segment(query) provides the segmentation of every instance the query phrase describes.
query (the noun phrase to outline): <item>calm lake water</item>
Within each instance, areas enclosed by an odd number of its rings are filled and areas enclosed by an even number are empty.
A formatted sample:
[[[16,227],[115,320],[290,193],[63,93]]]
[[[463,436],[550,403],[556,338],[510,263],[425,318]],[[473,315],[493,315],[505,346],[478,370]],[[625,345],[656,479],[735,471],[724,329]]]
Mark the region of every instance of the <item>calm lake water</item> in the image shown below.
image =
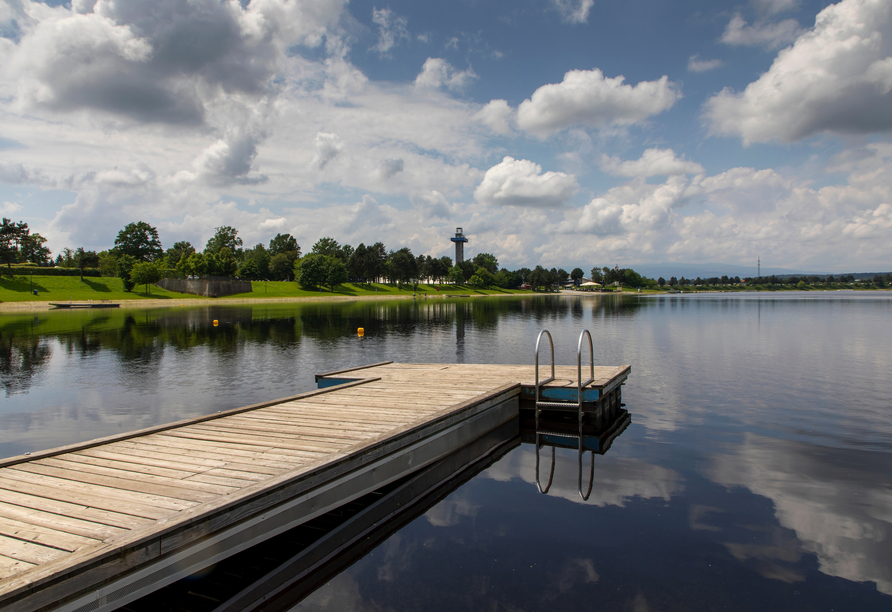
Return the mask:
[[[518,446],[304,600],[297,610],[754,610],[891,610],[892,602],[892,294],[874,293],[703,294],[687,296],[601,296],[294,304],[109,312],[67,312],[0,317],[0,378],[5,396],[0,405],[0,457],[67,444],[289,395],[314,388],[313,374],[378,361],[532,364],[535,337],[542,328],[554,334],[557,363],[575,364],[577,338],[583,327],[592,331],[596,364],[632,364],[632,373],[622,395],[633,422],[596,461],[593,492],[587,503],[578,498],[576,451],[558,451],[552,490],[541,496],[534,481],[535,450],[529,445]]]

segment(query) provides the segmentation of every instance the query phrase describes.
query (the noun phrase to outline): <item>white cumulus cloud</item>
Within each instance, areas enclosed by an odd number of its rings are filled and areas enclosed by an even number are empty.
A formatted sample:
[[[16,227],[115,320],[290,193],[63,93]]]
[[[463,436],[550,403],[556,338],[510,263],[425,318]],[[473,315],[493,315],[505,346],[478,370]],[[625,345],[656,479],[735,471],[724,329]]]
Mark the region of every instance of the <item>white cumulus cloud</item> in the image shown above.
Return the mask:
[[[692,186],[684,176],[670,176],[665,183],[655,185],[646,183],[643,178],[638,178],[620,186],[611,189],[602,196],[595,198],[585,206],[577,219],[568,219],[563,228],[566,233],[589,233],[605,235],[632,232],[644,232],[661,228],[669,224],[672,216],[673,209],[683,204],[693,195],[700,192],[696,186]]]
[[[689,72],[701,73],[716,69],[725,64],[721,59],[700,60],[698,55],[695,54],[689,57],[687,68]]]
[[[566,23],[576,24],[587,23],[590,11],[594,4],[594,0],[552,0],[554,6],[559,12]]]
[[[528,160],[518,160],[506,155],[503,161],[487,170],[481,183],[473,193],[477,201],[483,204],[540,207],[555,207],[564,204],[578,191],[578,185],[574,176],[561,172],[543,172],[540,165]]]
[[[324,168],[329,162],[339,155],[342,150],[343,146],[337,134],[331,133],[318,132],[314,140],[314,144],[317,152],[313,158],[312,165],[320,169]]]
[[[407,28],[407,18],[396,15],[391,9],[387,8],[380,9],[374,8],[372,21],[378,26],[378,40],[372,49],[382,56],[387,56],[392,49],[397,46],[404,40],[409,40],[410,37]]]
[[[621,125],[633,124],[671,108],[680,97],[677,87],[665,76],[655,81],[643,81],[634,86],[623,83],[624,76],[608,78],[598,69],[588,70],[574,70],[566,73],[561,83],[545,85],[537,89],[529,99],[522,102],[517,110],[517,122],[521,128],[541,136],[575,125],[598,127],[614,124]]]
[[[862,134],[892,130],[892,4],[885,0],[844,0],[823,10],[817,16],[814,29],[801,35],[792,46],[780,52],[769,70],[739,94],[727,89],[709,99],[705,106],[705,114],[711,133],[740,136],[746,144],[773,140],[794,141],[825,131],[846,134]]]
[[[759,22],[749,26],[740,14],[736,14],[728,24],[720,40],[725,44],[741,46],[760,46],[770,49],[775,49],[790,43],[804,32],[795,19],[788,19],[780,22],[772,23]]]
[[[445,87],[451,90],[462,90],[472,81],[478,77],[471,68],[464,70],[457,70],[447,61],[441,58],[428,58],[423,65],[422,70],[415,79],[415,86],[419,88],[436,88]]]
[[[497,133],[502,134],[507,134],[511,132],[511,127],[509,122],[513,119],[514,112],[508,104],[506,100],[500,99],[492,100],[481,108],[473,117]]]
[[[613,175],[629,177],[648,177],[658,175],[670,175],[701,174],[705,172],[703,166],[698,163],[677,157],[673,149],[665,149],[651,148],[644,151],[640,159],[623,161],[616,157],[602,156],[600,165],[602,169]]]

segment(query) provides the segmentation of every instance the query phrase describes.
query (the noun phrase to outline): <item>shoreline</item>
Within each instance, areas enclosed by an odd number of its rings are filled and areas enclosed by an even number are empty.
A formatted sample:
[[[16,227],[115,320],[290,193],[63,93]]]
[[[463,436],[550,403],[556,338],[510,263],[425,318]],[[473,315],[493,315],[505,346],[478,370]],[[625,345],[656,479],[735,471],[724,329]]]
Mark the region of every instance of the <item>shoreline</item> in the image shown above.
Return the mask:
[[[332,302],[370,300],[404,300],[413,299],[412,295],[393,295],[387,296],[365,295],[356,296],[342,295],[321,295],[323,296],[229,298],[147,299],[126,299],[118,301],[120,309],[149,309],[222,305],[255,305],[267,303],[279,303]],[[52,308],[51,304],[60,302],[38,301],[24,301],[20,302],[0,302],[0,315],[68,310]],[[637,294],[633,292],[622,292],[621,295],[685,295],[715,293],[762,293],[769,294],[795,291],[794,289],[786,290],[744,290],[684,291],[674,294],[664,291],[660,291]],[[576,296],[579,292],[566,290],[550,293],[505,293],[483,294],[462,294],[462,298],[484,298],[523,297],[567,295]],[[424,301],[432,299],[447,299],[458,296],[454,294],[442,295],[434,295],[423,293],[416,298]],[[885,288],[865,290],[842,290],[860,293],[866,291],[892,291]],[[618,295],[619,293],[580,292],[586,295]],[[825,289],[809,291],[816,293],[835,293],[840,290]],[[99,302],[98,300],[74,302],[83,303]]]
[[[406,296],[395,295],[391,296],[363,295],[359,296],[334,295],[310,296],[266,298],[237,298],[167,299],[130,299],[118,301],[120,309],[191,307],[219,305],[255,305],[267,303],[284,303],[327,302],[370,300],[409,300],[414,298],[410,295]],[[67,309],[57,309],[51,306],[52,303],[62,303],[58,300],[52,302],[46,301],[0,302],[0,314],[58,311],[71,311]],[[466,295],[466,298],[514,297],[527,295],[517,293],[476,294]],[[423,301],[433,299],[447,299],[452,296],[423,294],[415,298]],[[74,303],[99,303],[99,300],[83,301],[74,300]],[[546,295],[544,294],[529,294],[533,295]]]

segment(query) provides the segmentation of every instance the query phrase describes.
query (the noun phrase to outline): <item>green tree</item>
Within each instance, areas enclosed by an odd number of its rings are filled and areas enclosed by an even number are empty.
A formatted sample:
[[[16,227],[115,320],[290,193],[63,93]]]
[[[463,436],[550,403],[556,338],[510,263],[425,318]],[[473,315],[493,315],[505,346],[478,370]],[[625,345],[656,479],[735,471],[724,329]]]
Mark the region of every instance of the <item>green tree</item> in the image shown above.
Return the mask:
[[[555,282],[557,282],[561,284],[565,284],[569,276],[568,272],[562,268],[552,272],[555,278]]]
[[[473,276],[477,268],[471,260],[465,260],[455,266],[459,268],[462,271],[464,282],[468,282],[471,276]]]
[[[475,269],[482,267],[492,274],[496,274],[499,268],[498,260],[494,255],[487,253],[479,253],[472,259]]]
[[[146,295],[149,295],[149,285],[157,282],[164,277],[164,272],[162,266],[157,262],[136,262],[133,266],[130,273],[130,279],[133,285],[143,284],[146,288]]]
[[[459,266],[454,266],[448,271],[446,278],[447,282],[456,284],[460,284],[464,283],[464,276],[462,270]]]
[[[181,258],[177,266],[177,270],[185,277],[195,276],[202,277],[208,273],[208,264],[207,257],[202,253],[195,252],[185,258]]]
[[[385,246],[382,242],[377,242],[368,248],[365,259],[366,265],[366,269],[364,275],[368,279],[377,281],[380,277],[384,275],[387,259],[387,251]]]
[[[74,260],[80,272],[80,278],[82,282],[85,268],[94,268],[99,265],[99,257],[95,251],[86,251],[80,246],[75,253]]]
[[[368,256],[367,249],[364,243],[360,243],[353,252],[347,264],[348,275],[356,280],[366,279],[366,260]]]
[[[518,271],[513,271],[513,272],[503,268],[495,276],[495,284],[501,288],[509,288],[514,289],[519,288],[523,281],[522,277]]]
[[[215,228],[215,235],[207,242],[204,252],[207,255],[218,255],[223,248],[228,249],[230,254],[234,258],[241,255],[243,242],[238,236],[238,230],[230,226],[222,226]]]
[[[295,263],[297,259],[296,255],[296,251],[290,251],[276,254],[271,257],[269,264],[269,270],[271,277],[275,280],[289,280],[293,272]]]
[[[112,277],[117,275],[117,264],[118,254],[113,250],[109,250],[98,252],[100,274],[104,277]]]
[[[645,283],[642,276],[638,273],[631,269],[624,269],[622,272],[622,282],[627,286],[635,288],[643,286]]]
[[[163,250],[156,228],[142,221],[131,223],[119,232],[115,241],[115,249],[121,255],[129,255],[138,261],[149,262],[154,261],[163,256]]]
[[[234,275],[238,268],[238,262],[230,249],[224,246],[216,253],[210,253],[205,255],[207,262],[207,274],[213,276],[220,276],[229,277]]]
[[[242,263],[236,274],[241,278],[247,278],[253,280],[263,280],[269,278],[269,266],[271,258],[268,252],[263,244],[258,243],[254,248],[245,250]]]
[[[346,264],[340,258],[334,257],[327,257],[325,264],[326,283],[332,292],[336,286],[348,281],[348,273]]]
[[[496,284],[496,277],[487,269],[481,266],[477,268],[474,274],[469,281],[469,284],[481,287],[489,287]]]
[[[131,255],[123,254],[117,258],[117,275],[122,279],[125,291],[129,292],[133,290],[134,284],[131,278],[131,273],[132,269],[138,260]]]
[[[323,237],[314,244],[311,252],[314,254],[340,258],[342,255],[341,247],[337,241],[329,237]]]
[[[527,281],[535,290],[543,287],[550,288],[554,281],[552,273],[541,266],[537,266],[528,276]]]
[[[577,267],[572,270],[570,274],[570,278],[574,281],[579,281],[584,277],[584,273],[582,269]]]
[[[591,278],[593,282],[602,283],[602,285],[604,281],[604,277],[602,269],[595,266],[591,271]]]
[[[391,258],[392,273],[394,278],[399,285],[415,281],[419,278],[419,273],[417,261],[409,248],[405,247],[393,254]]]
[[[313,253],[310,253],[302,258],[295,264],[294,271],[295,281],[302,287],[306,289],[315,289],[325,284],[327,280],[327,268],[325,256]]]
[[[296,252],[298,257],[300,257],[300,247],[295,238],[290,234],[282,234],[280,233],[270,240],[268,250],[271,256],[272,257],[283,253]]]
[[[50,249],[44,246],[46,239],[37,233],[31,233],[24,236],[20,244],[20,253],[19,257],[21,261],[28,262],[39,265],[47,265],[51,260],[51,253]]]
[[[188,257],[196,251],[189,241],[179,241],[166,251],[167,261],[167,265],[172,268],[176,268],[183,257]]]
[[[30,234],[27,223],[21,222],[14,222],[7,218],[3,218],[0,224],[0,262],[7,263],[7,273],[12,276],[11,264],[20,261],[20,252],[22,244],[27,241],[29,234]]]
[[[663,277],[659,277],[657,280],[657,283],[661,288],[665,286],[666,282],[666,281]],[[699,284],[699,283],[700,282],[696,283]]]

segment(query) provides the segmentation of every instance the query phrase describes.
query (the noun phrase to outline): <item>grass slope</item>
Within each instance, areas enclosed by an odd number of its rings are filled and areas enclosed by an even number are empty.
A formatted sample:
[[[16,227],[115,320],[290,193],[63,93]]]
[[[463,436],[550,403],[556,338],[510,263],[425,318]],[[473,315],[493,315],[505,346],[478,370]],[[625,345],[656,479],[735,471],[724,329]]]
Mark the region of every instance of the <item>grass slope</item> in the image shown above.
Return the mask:
[[[147,295],[145,286],[138,286],[131,292],[125,292],[120,278],[88,278],[53,276],[1,276],[0,281],[0,302],[55,301],[78,301],[166,299],[214,299],[168,291],[151,285]],[[386,284],[359,284],[349,283],[336,287],[334,291],[325,290],[313,291],[301,289],[295,282],[259,282],[252,282],[253,292],[225,296],[239,298],[270,299],[294,297],[361,296],[401,297],[413,295],[412,285],[405,285],[401,288]],[[417,294],[443,295],[448,294],[477,295],[493,295],[531,292],[497,289],[482,290],[466,286],[418,285]],[[39,292],[35,297],[32,287]]]

